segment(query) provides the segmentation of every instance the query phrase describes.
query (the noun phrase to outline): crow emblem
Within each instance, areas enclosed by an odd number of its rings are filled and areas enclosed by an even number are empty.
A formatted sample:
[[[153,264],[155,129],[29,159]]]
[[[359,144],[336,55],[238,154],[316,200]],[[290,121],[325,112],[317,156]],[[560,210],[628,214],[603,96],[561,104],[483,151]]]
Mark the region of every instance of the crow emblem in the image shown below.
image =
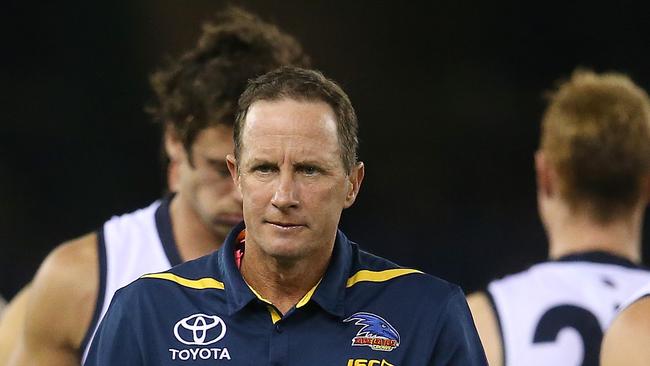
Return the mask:
[[[400,336],[396,329],[387,321],[378,315],[366,312],[358,312],[345,319],[344,322],[355,322],[353,324],[361,327],[352,341],[352,346],[367,346],[374,350],[383,351],[391,351],[399,346],[400,342]]]

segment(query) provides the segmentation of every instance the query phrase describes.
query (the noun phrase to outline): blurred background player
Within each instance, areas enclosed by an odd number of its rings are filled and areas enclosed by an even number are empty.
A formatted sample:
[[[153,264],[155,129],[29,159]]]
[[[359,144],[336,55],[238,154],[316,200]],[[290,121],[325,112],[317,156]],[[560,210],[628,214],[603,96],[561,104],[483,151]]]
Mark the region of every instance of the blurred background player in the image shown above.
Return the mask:
[[[548,236],[550,261],[532,266],[527,270],[490,283],[486,292],[469,295],[469,302],[491,365],[597,365],[603,331],[613,319],[620,304],[650,279],[650,272],[637,266],[641,259],[641,231],[644,213],[649,198],[650,116],[648,95],[626,76],[614,73],[600,74],[579,70],[552,95],[542,122],[541,146],[535,157],[539,213]]]
[[[115,291],[145,273],[165,270],[176,264],[208,254],[220,246],[229,230],[242,219],[241,200],[230,179],[225,157],[233,151],[232,132],[238,97],[245,87],[247,80],[283,65],[308,66],[308,59],[298,42],[275,27],[240,9],[231,8],[221,14],[214,23],[205,24],[197,46],[151,76],[151,83],[158,100],[149,110],[164,127],[165,150],[170,160],[169,187],[175,194],[167,196],[145,208],[107,221],[101,229],[61,245],[46,258],[32,283],[16,297],[0,331],[0,341],[9,339],[16,344],[3,344],[3,350],[14,350],[9,362],[15,365],[78,365],[85,356],[87,346]],[[5,359],[0,359],[0,364],[6,364]]]
[[[625,305],[621,307],[621,312],[614,320],[605,335],[602,346],[601,357],[601,366],[617,366],[621,365],[630,366],[645,366],[650,364],[650,321],[650,284],[648,284],[635,294]]]

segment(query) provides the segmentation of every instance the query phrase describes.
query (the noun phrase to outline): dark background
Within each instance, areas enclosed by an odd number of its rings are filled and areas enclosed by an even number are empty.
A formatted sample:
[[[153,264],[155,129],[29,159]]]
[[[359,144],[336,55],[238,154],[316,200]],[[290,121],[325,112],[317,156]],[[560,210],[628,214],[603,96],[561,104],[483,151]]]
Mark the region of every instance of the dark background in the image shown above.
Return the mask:
[[[358,203],[344,214],[343,228],[365,248],[407,266],[413,266],[461,284],[467,292],[481,287],[489,280],[546,258],[545,236],[536,210],[533,156],[539,136],[539,122],[545,103],[541,94],[579,65],[602,71],[615,69],[629,74],[642,86],[650,89],[650,18],[644,6],[611,2],[606,7],[595,2],[523,4],[485,2],[437,1],[423,5],[407,1],[235,1],[297,37],[314,59],[315,66],[342,84],[356,107],[361,126],[361,156],[368,170]],[[60,242],[98,228],[108,217],[144,206],[161,195],[163,181],[159,161],[159,131],[142,108],[152,97],[146,76],[166,59],[194,45],[202,21],[210,18],[225,2],[210,0],[135,0],[125,1],[32,4],[16,1],[5,2],[0,17],[0,98],[1,102],[0,160],[0,292],[9,297],[31,278],[43,257]]]

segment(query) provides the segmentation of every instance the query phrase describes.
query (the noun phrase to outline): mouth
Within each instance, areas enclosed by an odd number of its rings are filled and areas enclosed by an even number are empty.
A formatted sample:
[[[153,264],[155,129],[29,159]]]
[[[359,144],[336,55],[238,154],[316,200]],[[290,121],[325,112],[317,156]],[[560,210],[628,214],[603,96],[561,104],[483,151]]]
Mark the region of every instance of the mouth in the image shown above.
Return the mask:
[[[300,229],[306,227],[306,225],[292,222],[284,221],[271,221],[267,220],[264,222],[276,228],[284,231],[288,231]]]

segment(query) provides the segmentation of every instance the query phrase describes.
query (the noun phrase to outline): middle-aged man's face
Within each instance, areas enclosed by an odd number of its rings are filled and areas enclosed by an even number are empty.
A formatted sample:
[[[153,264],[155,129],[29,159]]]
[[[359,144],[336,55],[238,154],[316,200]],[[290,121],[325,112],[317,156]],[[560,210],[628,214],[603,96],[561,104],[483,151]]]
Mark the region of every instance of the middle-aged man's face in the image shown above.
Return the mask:
[[[243,198],[243,210],[247,231],[246,237],[247,245],[255,245],[266,255],[279,259],[297,260],[312,255],[325,255],[331,250],[342,210],[350,206],[354,201],[363,177],[363,165],[358,165],[349,176],[343,166],[338,140],[335,114],[329,105],[323,102],[299,101],[288,99],[274,101],[256,101],[249,109],[242,134],[242,146],[237,169],[233,158],[229,159],[229,167]]]

